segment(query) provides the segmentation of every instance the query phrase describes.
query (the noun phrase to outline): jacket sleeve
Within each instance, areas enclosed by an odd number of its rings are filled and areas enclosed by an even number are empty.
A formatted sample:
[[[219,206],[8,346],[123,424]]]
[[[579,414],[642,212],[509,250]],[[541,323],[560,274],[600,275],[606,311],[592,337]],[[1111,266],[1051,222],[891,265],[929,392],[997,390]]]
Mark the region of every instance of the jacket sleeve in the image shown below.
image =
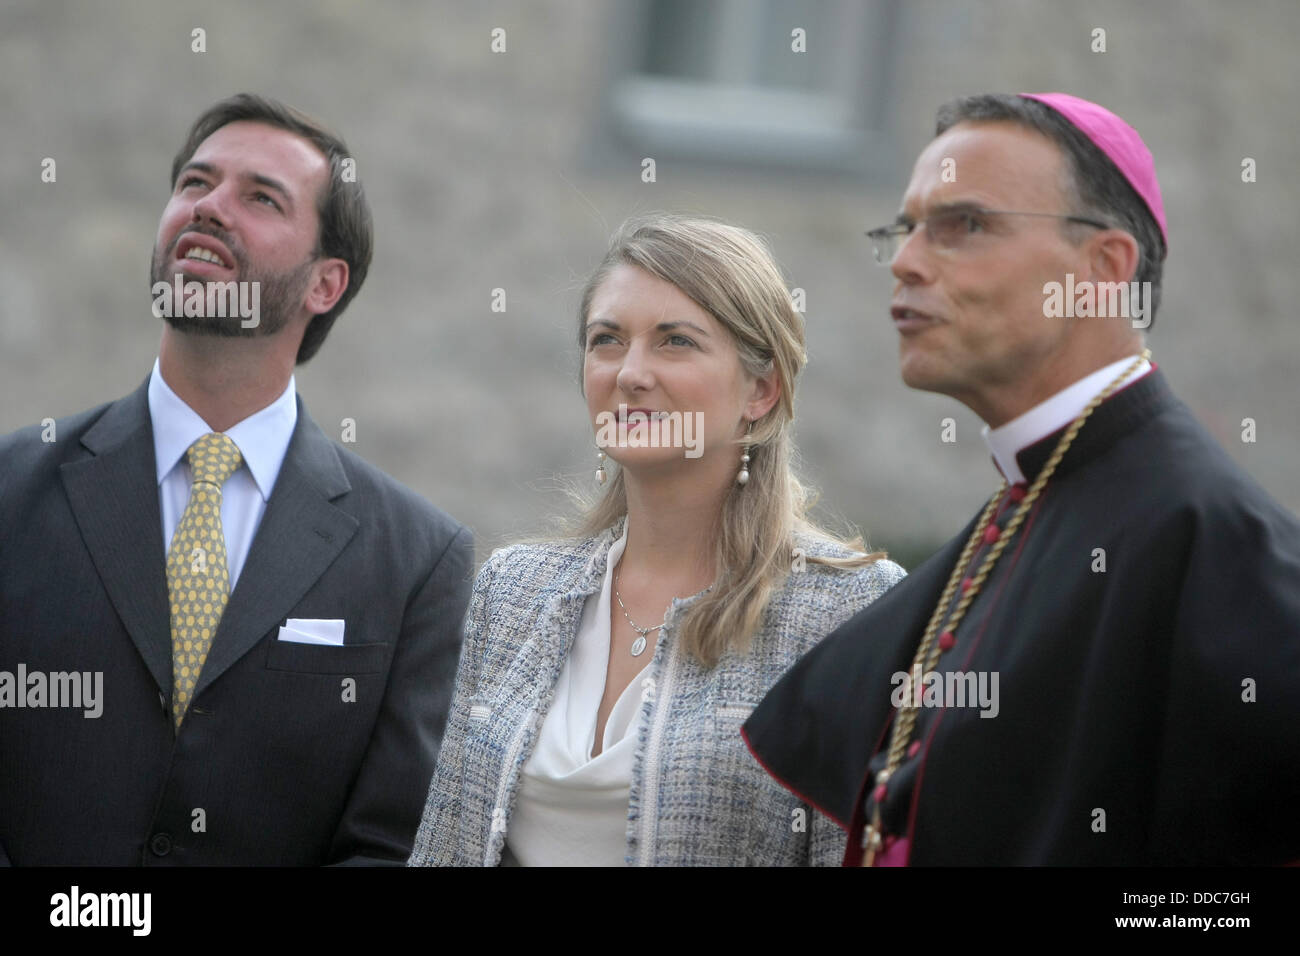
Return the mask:
[[[834,820],[810,806],[807,811],[809,822],[809,853],[807,866],[841,866],[845,853],[846,833]]]
[[[483,852],[483,828],[475,817],[474,808],[465,807],[464,784],[466,749],[472,699],[477,692],[486,643],[492,582],[501,555],[500,551],[490,557],[477,576],[464,623],[464,637],[443,746],[433,773],[408,866],[475,865],[481,861]]]
[[[333,840],[330,861],[348,864],[384,862],[398,866],[407,856],[420,814],[422,793],[438,756],[461,639],[473,560],[472,536],[467,529],[459,527],[408,604],[389,673],[384,699],[365,756]]]
[[[832,627],[837,627],[850,617],[866,607],[906,576],[904,569],[892,561],[882,560],[869,567],[866,573],[850,575],[843,605],[844,615],[833,622]],[[847,833],[835,820],[813,807],[809,807],[809,856],[807,864],[811,866],[841,866],[845,855]]]
[[[1234,488],[1225,484],[1210,500],[1184,512],[1178,536],[1188,540],[1188,559],[1176,592],[1165,695],[1164,734],[1155,775],[1154,831],[1148,856],[1159,865],[1226,866],[1300,864],[1300,821],[1295,808],[1300,795],[1300,582],[1300,523],[1252,484]]]
[[[871,741],[855,728],[866,723],[859,716],[872,699],[862,693],[863,660],[878,653],[876,629],[863,623],[878,601],[889,601],[889,593],[907,574],[894,562],[882,560],[866,567],[844,573],[835,584],[835,611],[821,616],[811,647],[788,668],[742,725],[741,735],[752,756],[775,782],[812,808],[808,837],[810,866],[840,863],[846,847],[844,829],[850,819],[852,800],[866,760],[853,755],[869,753]]]

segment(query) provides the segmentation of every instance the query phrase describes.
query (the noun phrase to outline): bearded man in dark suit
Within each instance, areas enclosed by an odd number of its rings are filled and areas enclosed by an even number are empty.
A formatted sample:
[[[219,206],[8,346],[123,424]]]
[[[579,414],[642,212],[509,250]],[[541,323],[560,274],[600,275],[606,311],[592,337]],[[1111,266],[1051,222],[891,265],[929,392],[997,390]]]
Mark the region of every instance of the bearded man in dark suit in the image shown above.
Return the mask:
[[[153,373],[133,394],[110,404],[0,439],[0,848],[0,860],[19,864],[318,864],[407,859],[443,731],[469,589],[472,537],[459,523],[326,437],[310,418],[294,387],[293,367],[311,358],[364,279],[373,250],[370,212],[345,143],[309,118],[275,101],[244,94],[217,103],[198,118],[173,164],[171,196],[162,214],[152,261],[154,312],[167,319]]]

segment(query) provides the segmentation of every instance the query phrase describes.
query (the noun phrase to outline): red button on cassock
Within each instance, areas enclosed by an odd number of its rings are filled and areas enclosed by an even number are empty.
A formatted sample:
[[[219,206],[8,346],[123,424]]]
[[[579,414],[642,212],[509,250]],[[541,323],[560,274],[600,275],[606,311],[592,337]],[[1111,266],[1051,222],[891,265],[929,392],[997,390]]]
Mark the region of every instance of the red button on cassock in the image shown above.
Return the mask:
[[[984,542],[990,544],[996,542],[1000,535],[1000,529],[995,525],[990,524],[986,529],[983,536]]]
[[[955,635],[950,631],[944,631],[939,637],[939,645],[942,651],[950,651],[955,644]]]

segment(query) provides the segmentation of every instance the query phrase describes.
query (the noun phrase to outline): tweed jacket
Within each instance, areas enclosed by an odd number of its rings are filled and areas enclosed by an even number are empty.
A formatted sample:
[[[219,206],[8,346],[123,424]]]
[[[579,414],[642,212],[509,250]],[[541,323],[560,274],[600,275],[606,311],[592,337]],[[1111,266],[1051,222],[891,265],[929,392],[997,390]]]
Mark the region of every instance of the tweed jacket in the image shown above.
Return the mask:
[[[680,648],[674,624],[697,596],[673,601],[652,658],[640,676],[642,706],[629,800],[626,861],[630,865],[825,865],[841,863],[845,836],[837,824],[789,794],[748,753],[738,728],[769,689],[803,653],[903,577],[901,567],[884,559],[864,568],[843,570],[803,561],[797,550],[784,585],[775,591],[749,650],[728,652],[709,670]],[[552,699],[559,672],[577,634],[586,600],[601,591],[610,546],[622,535],[623,522],[586,541],[516,545],[495,551],[478,574],[465,624],[465,636],[447,728],[410,860],[411,865],[497,865],[501,860],[523,765],[528,761]],[[831,542],[800,535],[794,544],[806,555],[844,556],[849,553]]]

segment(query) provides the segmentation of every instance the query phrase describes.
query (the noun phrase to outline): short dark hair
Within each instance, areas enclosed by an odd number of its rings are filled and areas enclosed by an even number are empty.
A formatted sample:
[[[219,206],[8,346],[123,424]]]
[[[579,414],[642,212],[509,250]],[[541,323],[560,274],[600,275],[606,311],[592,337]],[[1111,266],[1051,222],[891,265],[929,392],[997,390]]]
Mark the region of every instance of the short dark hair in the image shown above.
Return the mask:
[[[1058,111],[1040,102],[1011,94],[979,94],[954,99],[942,105],[936,113],[936,137],[959,123],[1006,121],[1017,123],[1045,135],[1058,146],[1066,158],[1069,177],[1067,191],[1077,206],[1075,213],[1109,223],[1133,236],[1139,248],[1139,262],[1132,281],[1151,283],[1150,317],[1153,321],[1159,304],[1163,263],[1167,250],[1165,240],[1150,209],[1109,157]],[[1075,224],[1062,223],[1066,230],[1078,229]]]
[[[349,270],[348,286],[332,309],[313,318],[305,331],[296,359],[297,364],[305,363],[318,351],[334,322],[359,291],[367,273],[373,253],[373,221],[361,182],[343,180],[344,160],[352,157],[349,149],[341,138],[307,115],[277,100],[249,93],[240,93],[216,103],[199,116],[172,162],[171,183],[174,188],[178,174],[206,138],[225,125],[239,121],[258,122],[296,134],[311,142],[327,158],[330,168],[329,182],[316,199],[320,222],[315,255],[345,260]]]

